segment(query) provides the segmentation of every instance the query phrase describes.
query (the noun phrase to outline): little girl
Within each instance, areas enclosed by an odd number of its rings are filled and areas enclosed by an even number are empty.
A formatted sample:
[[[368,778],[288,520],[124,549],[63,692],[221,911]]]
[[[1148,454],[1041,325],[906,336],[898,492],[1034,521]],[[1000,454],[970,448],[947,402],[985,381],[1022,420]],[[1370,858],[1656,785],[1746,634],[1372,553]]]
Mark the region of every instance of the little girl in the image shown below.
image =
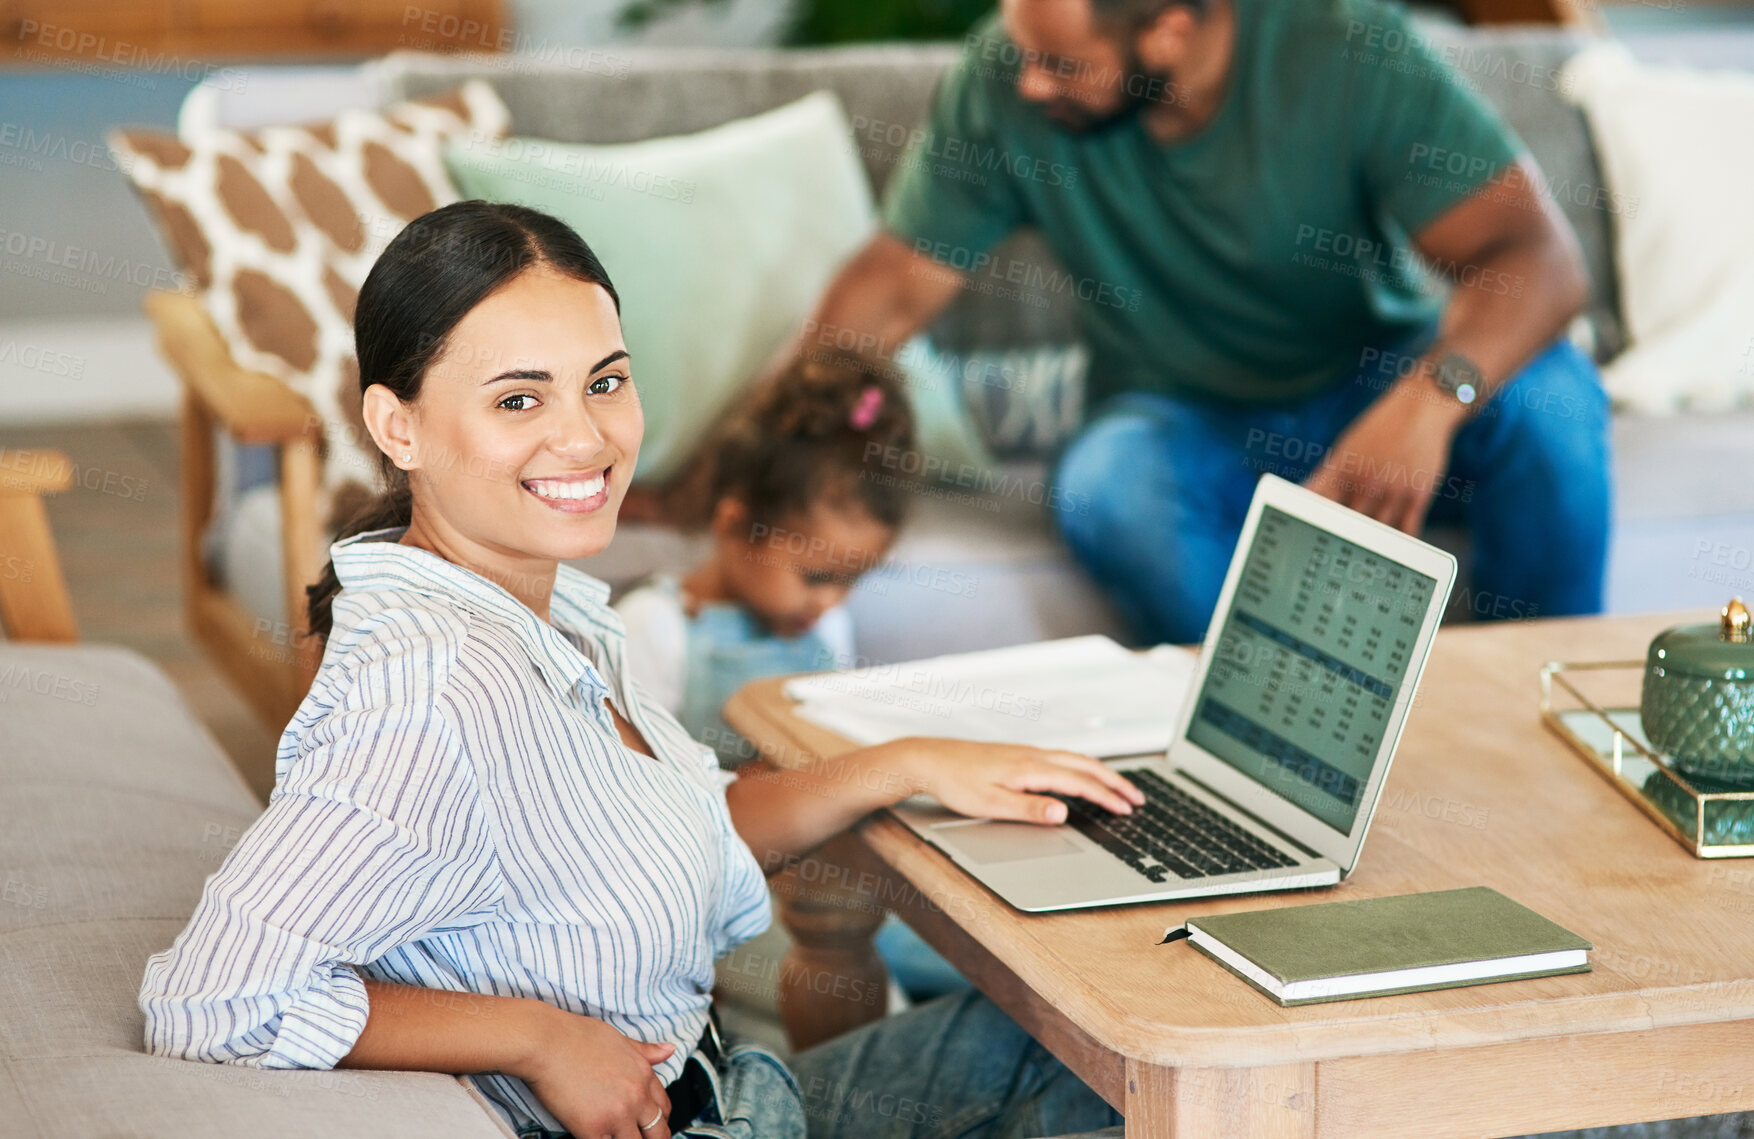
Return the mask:
[[[885,364],[846,352],[803,353],[738,411],[710,451],[703,504],[694,508],[712,535],[712,554],[684,575],[657,574],[625,595],[615,606],[627,627],[629,664],[657,700],[675,715],[694,738],[714,748],[727,769],[755,759],[755,749],[722,720],[722,705],[745,683],[765,676],[851,667],[855,659],[852,623],[841,603],[861,575],[883,558],[903,517],[905,489],[895,478],[874,478],[869,457],[912,447],[913,420],[899,376]]]
[[[872,469],[869,457],[913,447],[913,420],[901,378],[890,366],[847,352],[801,353],[733,418],[710,452],[704,506],[714,545],[708,558],[683,576],[658,573],[615,605],[627,628],[628,664],[658,701],[674,714],[694,738],[714,748],[723,767],[736,768],[756,757],[755,748],[724,721],[721,708],[744,683],[767,676],[851,667],[855,660],[853,627],[842,602],[860,575],[883,558],[903,518],[906,490],[902,482]],[[961,975],[893,914],[877,933],[876,946],[901,990],[915,1002],[968,987]]]

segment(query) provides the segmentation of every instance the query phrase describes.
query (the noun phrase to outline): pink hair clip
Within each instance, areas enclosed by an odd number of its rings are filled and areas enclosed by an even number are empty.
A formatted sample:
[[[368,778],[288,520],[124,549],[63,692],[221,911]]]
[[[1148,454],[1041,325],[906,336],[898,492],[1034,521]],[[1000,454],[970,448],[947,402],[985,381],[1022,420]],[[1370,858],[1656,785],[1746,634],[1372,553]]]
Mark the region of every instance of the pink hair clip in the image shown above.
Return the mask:
[[[857,431],[867,430],[875,421],[884,401],[884,392],[874,384],[866,387],[860,395],[849,416],[849,424]]]

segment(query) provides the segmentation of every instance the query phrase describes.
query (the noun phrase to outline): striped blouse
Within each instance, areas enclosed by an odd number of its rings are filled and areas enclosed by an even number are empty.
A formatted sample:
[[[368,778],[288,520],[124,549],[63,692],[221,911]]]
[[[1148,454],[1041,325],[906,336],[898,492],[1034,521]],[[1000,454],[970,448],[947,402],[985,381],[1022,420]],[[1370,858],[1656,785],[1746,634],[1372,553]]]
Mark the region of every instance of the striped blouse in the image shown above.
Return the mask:
[[[716,958],[766,928],[771,914],[763,874],[730,821],[716,761],[625,671],[623,625],[607,604],[607,585],[563,564],[558,569],[547,623],[497,585],[430,552],[395,542],[402,530],[380,530],[337,542],[331,549],[342,590],[333,605],[334,627],[313,687],[281,737],[270,804],[209,880],[188,927],[147,965],[140,997],[150,1053],[265,1068],[331,1068],[351,1050],[368,1017],[362,977],[446,990],[529,997],[605,1021],[632,1038],[678,1046],[657,1074],[674,1080],[707,1021]],[[521,1080],[488,1074],[471,1078],[514,1127],[560,1127]],[[638,728],[657,761],[623,745],[604,699]]]

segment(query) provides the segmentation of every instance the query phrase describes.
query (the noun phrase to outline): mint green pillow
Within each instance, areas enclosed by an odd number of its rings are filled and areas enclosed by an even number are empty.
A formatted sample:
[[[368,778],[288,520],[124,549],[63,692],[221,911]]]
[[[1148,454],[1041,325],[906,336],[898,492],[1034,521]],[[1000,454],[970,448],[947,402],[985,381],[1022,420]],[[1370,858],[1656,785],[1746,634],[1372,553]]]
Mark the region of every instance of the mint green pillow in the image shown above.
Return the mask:
[[[877,223],[868,183],[854,149],[847,116],[833,93],[818,92],[780,108],[694,134],[615,145],[565,144],[533,138],[472,139],[447,145],[443,159],[463,197],[524,204],[554,215],[577,230],[603,262],[620,296],[623,327],[647,425],[635,481],[660,483],[678,471],[716,419],[796,332],[841,264],[871,236]]]

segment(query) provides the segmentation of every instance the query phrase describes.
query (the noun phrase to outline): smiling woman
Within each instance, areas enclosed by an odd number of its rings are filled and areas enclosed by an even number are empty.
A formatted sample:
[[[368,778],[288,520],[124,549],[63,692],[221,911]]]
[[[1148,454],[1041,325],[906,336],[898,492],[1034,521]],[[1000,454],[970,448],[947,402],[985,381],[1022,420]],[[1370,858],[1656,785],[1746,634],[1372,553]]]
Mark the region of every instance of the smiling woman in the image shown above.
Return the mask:
[[[278,746],[274,795],[207,884],[186,930],[147,964],[140,995],[149,1052],[263,1068],[390,1068],[466,1074],[522,1137],[803,1139],[911,1135],[916,1118],[841,1110],[848,1098],[939,1105],[959,1135],[1013,1136],[1113,1123],[1112,1111],[992,1005],[972,995],[927,1005],[795,1057],[795,1072],[755,1044],[722,1041],[711,1014],[715,959],[765,928],[772,908],[763,878],[879,807],[925,792],[961,813],[1060,824],[1068,808],[1049,793],[1083,796],[1122,813],[1141,800],[1137,789],[1090,757],[1025,747],[908,738],[843,757],[862,778],[748,765],[727,788],[714,757],[628,673],[625,627],[607,604],[608,586],[566,564],[608,545],[644,433],[614,291],[598,259],[566,225],[529,209],[468,200],[421,216],[391,242],[362,287],[355,319],[365,424],[382,452],[391,492],[332,546],[329,573],[310,593],[312,627],[327,640],[321,666]]]
[[[637,456],[644,425],[620,328],[618,298],[603,265],[575,231],[547,214],[515,205],[465,201],[434,211],[406,227],[378,258],[361,290],[355,327],[365,424],[381,451],[379,462],[388,490],[342,528],[341,537],[405,525],[402,543],[428,549],[493,581],[545,617],[555,561],[586,557],[607,547]],[[326,638],[338,583],[332,563],[309,592],[311,631]],[[411,493],[416,478],[428,493]]]

